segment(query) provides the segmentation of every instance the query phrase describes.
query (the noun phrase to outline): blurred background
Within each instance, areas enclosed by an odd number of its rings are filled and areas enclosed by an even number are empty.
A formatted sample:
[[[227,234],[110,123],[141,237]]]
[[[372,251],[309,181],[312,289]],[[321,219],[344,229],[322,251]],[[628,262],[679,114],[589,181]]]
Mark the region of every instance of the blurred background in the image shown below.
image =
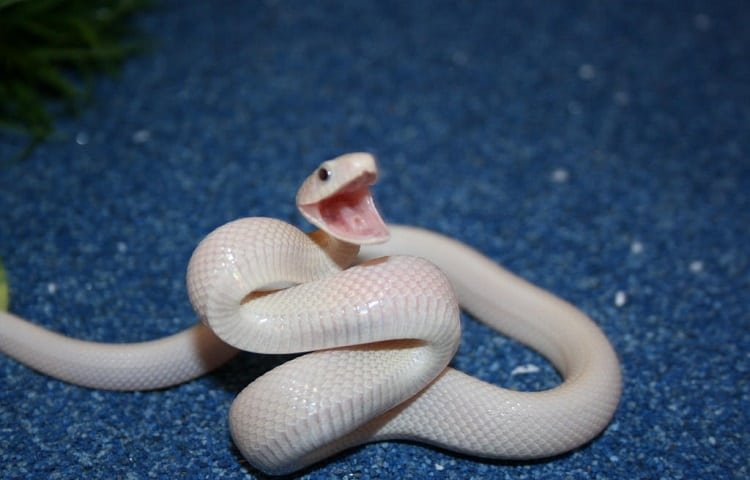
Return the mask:
[[[538,462],[486,461],[400,441],[357,448],[300,474],[304,478],[746,478],[750,473],[748,416],[750,356],[750,231],[750,3],[739,1],[634,2],[564,1],[305,2],[263,1],[163,2],[98,2],[92,14],[85,2],[69,2],[81,10],[49,16],[9,15],[16,2],[0,3],[0,24],[31,19],[32,34],[3,42],[3,126],[0,141],[0,253],[10,290],[10,311],[74,337],[103,341],[140,341],[172,333],[195,323],[183,282],[187,260],[198,241],[218,225],[242,216],[273,216],[307,228],[293,206],[298,183],[322,161],[348,151],[372,151],[384,174],[374,194],[387,220],[432,228],[470,244],[517,273],[579,306],[604,329],[621,357],[625,386],[622,402],[610,428],[591,444],[562,457]],[[259,478],[231,443],[225,418],[232,398],[254,378],[287,358],[245,354],[211,375],[174,389],[139,394],[89,391],[42,376],[0,356],[0,475],[4,478]],[[452,365],[495,384],[530,390],[554,387],[560,377],[542,357],[464,317],[464,341]],[[39,103],[13,85],[32,87],[41,74]],[[69,27],[85,46],[70,46],[58,33]],[[80,92],[58,91],[55,74]]]

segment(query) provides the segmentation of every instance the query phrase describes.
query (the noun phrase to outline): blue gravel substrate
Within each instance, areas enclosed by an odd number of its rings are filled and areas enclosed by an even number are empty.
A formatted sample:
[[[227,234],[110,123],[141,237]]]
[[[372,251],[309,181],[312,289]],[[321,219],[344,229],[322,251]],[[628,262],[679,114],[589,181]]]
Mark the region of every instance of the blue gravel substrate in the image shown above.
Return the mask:
[[[103,341],[135,341],[164,336],[195,322],[184,288],[185,263],[197,242],[214,227],[240,216],[265,215],[303,224],[292,203],[297,184],[319,161],[346,151],[365,150],[378,154],[384,173],[376,195],[389,221],[424,225],[464,240],[520,274],[580,306],[604,328],[621,356],[626,390],[610,429],[586,447],[549,461],[512,463],[480,460],[409,443],[393,442],[361,447],[303,472],[303,478],[593,479],[746,478],[750,475],[750,314],[750,4],[741,1],[631,2],[570,1],[554,2],[474,1],[444,2],[165,2],[140,20],[155,42],[154,50],[127,63],[121,75],[100,81],[93,104],[81,117],[60,122],[58,135],[20,163],[4,161],[0,169],[0,253],[11,279],[13,312],[72,336]],[[232,397],[257,375],[285,359],[246,354],[215,373],[174,389],[143,393],[114,393],[82,389],[42,376],[6,358],[0,358],[0,478],[249,478],[262,476],[245,463],[229,439],[226,417]],[[540,357],[465,318],[465,336],[454,366],[510,388],[538,389],[554,385],[559,377]],[[8,159],[18,141],[3,137],[0,153]]]

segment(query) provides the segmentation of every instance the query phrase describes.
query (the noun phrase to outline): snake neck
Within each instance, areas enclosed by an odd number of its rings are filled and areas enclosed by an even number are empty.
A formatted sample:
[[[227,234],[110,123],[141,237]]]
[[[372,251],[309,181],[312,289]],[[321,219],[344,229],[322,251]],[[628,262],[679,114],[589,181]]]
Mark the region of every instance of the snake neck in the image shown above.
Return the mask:
[[[322,230],[317,230],[308,234],[309,238],[319,246],[340,268],[345,269],[352,265],[358,254],[360,249],[359,245],[340,240]]]

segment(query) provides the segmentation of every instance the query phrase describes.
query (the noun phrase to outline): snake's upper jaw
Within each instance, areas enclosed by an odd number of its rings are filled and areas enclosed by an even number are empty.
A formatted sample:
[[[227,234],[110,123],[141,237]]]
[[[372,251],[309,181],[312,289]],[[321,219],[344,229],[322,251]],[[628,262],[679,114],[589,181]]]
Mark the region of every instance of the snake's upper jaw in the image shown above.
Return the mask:
[[[375,183],[377,176],[377,170],[365,169],[331,193],[320,199],[309,203],[299,203],[299,209],[308,221],[340,240],[360,245],[386,242],[390,236],[389,231],[375,205],[369,186]]]

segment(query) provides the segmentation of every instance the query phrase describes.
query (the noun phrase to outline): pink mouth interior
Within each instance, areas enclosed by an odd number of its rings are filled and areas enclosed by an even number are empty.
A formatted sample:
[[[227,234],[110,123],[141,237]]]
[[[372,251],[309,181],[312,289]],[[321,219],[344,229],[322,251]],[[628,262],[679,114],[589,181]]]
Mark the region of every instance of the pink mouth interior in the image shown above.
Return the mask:
[[[356,186],[321,201],[318,205],[320,218],[328,227],[333,234],[342,239],[359,243],[372,243],[382,241],[388,237],[388,229],[379,214],[367,186]]]

